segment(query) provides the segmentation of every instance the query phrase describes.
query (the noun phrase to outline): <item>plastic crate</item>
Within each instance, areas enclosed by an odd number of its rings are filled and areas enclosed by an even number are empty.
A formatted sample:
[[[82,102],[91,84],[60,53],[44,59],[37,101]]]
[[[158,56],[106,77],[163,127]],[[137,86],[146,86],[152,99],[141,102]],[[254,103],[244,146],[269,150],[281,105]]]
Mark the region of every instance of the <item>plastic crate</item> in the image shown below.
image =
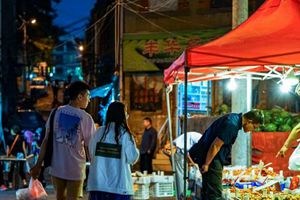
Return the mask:
[[[150,198],[150,185],[148,184],[134,184],[134,192],[133,199],[142,200],[146,200]]]
[[[174,181],[174,177],[172,176],[161,176],[155,175],[151,177],[151,182],[154,183],[173,183]]]
[[[170,183],[154,183],[152,187],[151,188],[151,196],[156,197],[170,197],[174,196],[174,183],[172,182],[168,182]]]
[[[150,184],[151,182],[151,177],[149,176],[145,176],[147,177],[133,177],[133,183],[138,184]]]

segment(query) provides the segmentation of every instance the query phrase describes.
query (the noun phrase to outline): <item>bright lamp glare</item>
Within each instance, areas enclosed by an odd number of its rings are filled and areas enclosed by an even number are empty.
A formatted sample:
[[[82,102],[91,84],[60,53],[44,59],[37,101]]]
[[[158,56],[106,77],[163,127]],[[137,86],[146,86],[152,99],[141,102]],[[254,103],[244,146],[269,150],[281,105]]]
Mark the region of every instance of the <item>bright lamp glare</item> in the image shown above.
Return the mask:
[[[53,73],[52,72],[48,75],[51,77],[53,77]]]
[[[299,79],[295,76],[294,70],[292,70],[286,74],[285,75],[284,79],[282,80],[283,84],[291,86],[297,85],[299,83]]]
[[[280,89],[282,93],[287,93],[291,90],[291,86],[286,84],[282,84],[281,86],[280,84]]]
[[[234,78],[231,78],[227,86],[228,90],[233,91],[237,88],[237,84]]]
[[[36,24],[37,20],[36,22],[36,19],[32,19],[31,22],[31,24]]]
[[[84,46],[82,45],[81,45],[78,47],[79,51],[83,51],[84,50]]]
[[[297,85],[299,82],[299,80],[295,77],[291,78],[287,78],[282,81],[284,85],[289,85],[290,86]]]

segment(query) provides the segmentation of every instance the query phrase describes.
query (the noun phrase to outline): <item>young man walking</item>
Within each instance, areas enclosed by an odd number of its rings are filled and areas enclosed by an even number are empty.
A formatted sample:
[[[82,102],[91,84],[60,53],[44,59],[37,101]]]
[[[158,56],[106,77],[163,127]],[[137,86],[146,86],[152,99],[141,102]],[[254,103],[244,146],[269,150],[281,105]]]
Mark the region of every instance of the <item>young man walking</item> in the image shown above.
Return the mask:
[[[72,83],[68,89],[70,100],[68,105],[57,108],[53,120],[53,152],[50,172],[54,186],[55,187],[57,200],[76,200],[81,198],[83,194],[83,183],[85,178],[86,160],[88,152],[86,150],[91,138],[95,131],[95,126],[92,117],[82,109],[86,109],[90,100],[89,86],[86,83],[79,81]],[[35,167],[31,171],[32,178],[38,178],[45,155],[46,150],[47,146],[49,136],[50,124],[50,116],[47,123],[46,137],[43,142],[39,158]]]

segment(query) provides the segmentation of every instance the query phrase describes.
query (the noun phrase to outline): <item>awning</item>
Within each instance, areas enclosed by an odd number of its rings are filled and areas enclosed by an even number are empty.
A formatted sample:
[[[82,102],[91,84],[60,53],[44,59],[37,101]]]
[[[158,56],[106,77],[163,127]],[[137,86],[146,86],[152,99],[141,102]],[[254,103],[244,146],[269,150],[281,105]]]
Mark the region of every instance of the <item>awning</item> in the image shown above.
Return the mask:
[[[113,84],[111,83],[109,84],[107,84],[103,86],[96,88],[90,91],[90,94],[91,98],[99,97],[101,98],[105,98],[108,94],[112,88]]]
[[[196,77],[199,80],[225,78],[227,77],[222,75],[232,75],[244,72],[254,73],[265,72],[280,76],[275,71],[281,70],[286,68],[282,66],[300,64],[300,31],[299,27],[300,21],[300,0],[267,0],[251,17],[235,29],[218,39],[203,45],[187,49],[164,73],[166,83],[172,83],[177,80],[182,80],[184,65],[191,69],[189,79],[189,81],[193,81]]]

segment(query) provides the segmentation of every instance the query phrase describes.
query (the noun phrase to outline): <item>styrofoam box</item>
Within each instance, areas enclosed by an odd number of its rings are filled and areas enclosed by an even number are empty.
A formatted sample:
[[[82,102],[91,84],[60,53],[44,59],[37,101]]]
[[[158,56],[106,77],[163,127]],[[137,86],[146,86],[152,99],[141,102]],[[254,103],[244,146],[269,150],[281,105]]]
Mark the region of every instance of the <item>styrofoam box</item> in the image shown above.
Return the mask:
[[[151,196],[154,197],[170,197],[174,196],[174,186],[173,182],[160,183],[160,182],[158,183],[154,183],[151,187]]]
[[[151,182],[151,177],[149,176],[145,176],[141,177],[133,177],[133,183],[136,184],[150,184]]]
[[[159,176],[155,175],[151,177],[151,182],[154,183],[173,183],[174,181],[174,177],[172,176]]]
[[[150,198],[150,185],[148,184],[134,184],[134,192],[133,199],[142,200],[146,200]]]

